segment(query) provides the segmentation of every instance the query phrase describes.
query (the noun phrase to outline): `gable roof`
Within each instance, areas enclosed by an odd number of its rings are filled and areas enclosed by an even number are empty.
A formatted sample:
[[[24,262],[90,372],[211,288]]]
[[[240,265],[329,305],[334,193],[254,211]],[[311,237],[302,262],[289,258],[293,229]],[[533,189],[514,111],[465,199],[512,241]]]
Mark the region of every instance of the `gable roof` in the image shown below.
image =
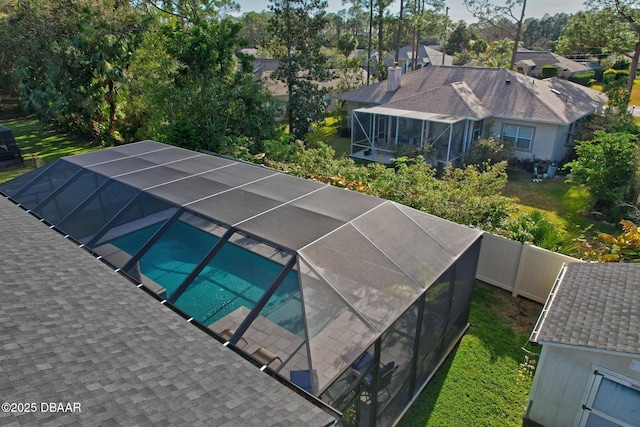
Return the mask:
[[[417,63],[425,65],[445,65],[452,66],[454,57],[450,55],[444,54],[444,64],[442,64],[443,54],[441,51],[425,45],[419,45],[418,48]],[[413,46],[411,45],[400,47],[399,58],[409,60],[412,58]],[[391,50],[387,55],[383,63],[387,66],[393,65],[395,57],[395,50]]]
[[[427,113],[446,115],[457,117],[465,117],[478,119],[482,119],[490,116],[491,114],[484,104],[478,99],[470,88],[465,82],[455,82],[445,86],[399,100],[384,105],[387,108],[405,110]],[[430,101],[428,103],[424,102],[426,98]]]
[[[426,109],[437,108],[445,114],[454,116],[460,103],[456,98],[444,99],[436,106],[428,99],[428,92],[458,82],[464,82],[469,89],[494,117],[499,117],[559,124],[569,124],[601,107],[606,100],[606,96],[596,91],[559,78],[540,80],[500,68],[430,66],[401,76],[401,87],[395,91],[388,91],[386,81],[367,86],[341,95],[336,98],[363,104],[381,105],[399,101],[417,95],[423,96]]]
[[[532,337],[532,342],[562,344],[635,354],[640,354],[640,285],[640,265],[620,263],[570,263],[552,294],[543,311],[547,315],[540,318],[538,326]]]
[[[537,70],[541,70],[545,65],[554,65],[564,71],[572,73],[581,72],[590,70],[590,67],[549,51],[536,51],[524,49],[519,49],[516,54],[516,62],[525,61],[527,65],[534,64]]]
[[[399,53],[399,59],[404,59],[409,60],[412,58],[414,46],[410,45],[407,45],[400,48]],[[417,63],[424,63],[428,62],[428,56],[425,45],[419,45],[417,51]],[[385,65],[389,66],[393,65],[395,58],[395,49],[388,52],[384,61]]]
[[[454,56],[446,54],[444,54],[444,65],[443,62],[443,52],[428,46],[426,46],[427,56],[428,54],[430,65],[441,65],[452,66],[453,64]]]
[[[88,253],[3,197],[0,201],[0,228],[2,255],[0,266],[0,347],[2,351],[2,388],[4,401],[13,402],[79,402],[82,412],[66,413],[0,414],[0,425],[53,423],[57,425],[126,425],[177,424],[226,426],[245,425],[307,425],[322,426],[330,424],[335,418],[262,372],[254,365],[208,336]]]

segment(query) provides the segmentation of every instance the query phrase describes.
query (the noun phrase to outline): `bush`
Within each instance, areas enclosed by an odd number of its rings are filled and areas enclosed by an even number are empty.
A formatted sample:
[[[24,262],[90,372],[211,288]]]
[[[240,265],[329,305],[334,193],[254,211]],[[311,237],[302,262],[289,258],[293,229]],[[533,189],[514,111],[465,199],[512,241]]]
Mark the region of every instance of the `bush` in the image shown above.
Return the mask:
[[[619,57],[611,67],[615,70],[626,70],[628,73],[630,66],[630,61],[623,57]]]
[[[638,165],[638,139],[636,135],[625,133],[609,133],[602,131],[596,131],[594,139],[585,141],[578,141],[575,150],[577,154],[577,160],[567,163],[566,167],[571,169],[570,182],[586,185],[596,200],[595,208],[617,206],[623,201],[628,202]],[[614,218],[622,213],[611,209],[610,215]]]
[[[629,70],[616,70],[611,68],[603,72],[603,83],[607,86],[615,85],[617,86],[624,83],[625,85],[629,77]]]
[[[471,148],[465,156],[465,163],[468,164],[480,165],[486,162],[488,162],[493,165],[499,162],[507,161],[513,157],[514,144],[508,141],[501,141],[490,138],[480,138],[474,142]]]
[[[593,71],[585,71],[587,72],[578,73],[574,74],[568,78],[568,80],[584,86],[590,86],[590,82],[593,80],[596,80],[595,75],[596,73]]]
[[[577,255],[580,247],[580,239],[583,237],[581,232],[577,229],[566,230],[549,220],[545,214],[537,210],[512,217],[506,221],[504,228],[499,232],[504,236],[514,240],[530,243],[542,248],[568,255]]]
[[[558,72],[558,67],[556,66],[550,65],[546,65],[542,67],[542,77],[543,79],[557,76]]]

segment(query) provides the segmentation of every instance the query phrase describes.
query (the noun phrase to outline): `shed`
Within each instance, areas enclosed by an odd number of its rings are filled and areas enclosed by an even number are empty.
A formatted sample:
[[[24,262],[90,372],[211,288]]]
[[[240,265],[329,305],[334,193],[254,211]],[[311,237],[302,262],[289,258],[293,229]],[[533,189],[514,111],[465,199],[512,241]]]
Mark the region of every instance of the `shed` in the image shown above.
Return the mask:
[[[4,126],[0,126],[0,169],[6,167],[22,163],[22,158],[21,153],[16,143],[12,130],[9,128]]]
[[[639,426],[640,420],[640,265],[617,263],[571,263],[562,269],[547,301],[531,337],[531,342],[543,345],[530,394],[526,418],[540,425],[549,426]]]
[[[61,159],[0,185],[0,192],[105,261],[194,324],[287,383],[314,396],[344,413],[344,422],[362,425],[390,425],[399,418],[425,385],[466,330],[482,232],[385,200],[295,177],[260,166],[182,149],[151,141],[145,141]]]

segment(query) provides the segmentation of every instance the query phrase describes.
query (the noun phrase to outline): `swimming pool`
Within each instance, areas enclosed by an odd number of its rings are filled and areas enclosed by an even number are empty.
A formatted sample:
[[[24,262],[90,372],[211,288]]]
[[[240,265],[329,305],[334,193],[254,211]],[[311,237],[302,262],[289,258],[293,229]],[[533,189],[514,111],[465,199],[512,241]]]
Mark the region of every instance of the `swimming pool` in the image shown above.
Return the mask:
[[[283,265],[228,241],[194,280],[189,287],[175,302],[176,306],[204,325],[210,325],[243,306],[251,310],[256,304],[282,269]],[[172,296],[180,285],[195,268],[205,255],[219,240],[217,236],[178,219],[141,258],[138,263],[140,272],[166,289],[168,298]],[[260,314],[285,329],[303,338],[304,331],[297,271],[290,271]],[[135,254],[162,225],[155,224],[116,238],[107,242],[130,254]]]

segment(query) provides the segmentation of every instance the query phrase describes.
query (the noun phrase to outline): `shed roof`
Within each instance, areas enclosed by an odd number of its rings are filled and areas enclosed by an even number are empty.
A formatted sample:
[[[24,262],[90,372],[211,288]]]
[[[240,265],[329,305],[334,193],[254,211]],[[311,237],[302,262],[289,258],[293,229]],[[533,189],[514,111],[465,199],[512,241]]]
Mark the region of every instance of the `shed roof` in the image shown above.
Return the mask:
[[[203,339],[203,332],[169,310],[125,278],[6,199],[0,197],[0,227],[2,259],[0,266],[0,340],[3,402],[38,402],[38,412],[20,414],[0,413],[0,425],[33,425],[47,423],[58,425],[147,425],[151,424],[221,426],[252,425],[329,425],[335,418],[260,371],[257,367],[212,339]],[[81,412],[71,413],[40,412],[39,402],[79,402]]]
[[[430,91],[463,81],[475,97],[493,116],[558,124],[569,124],[601,107],[606,100],[605,95],[593,90],[559,78],[540,80],[500,68],[430,66],[401,76],[401,87],[394,91],[387,91],[387,82],[379,82],[338,96],[337,98],[362,104],[379,105],[397,102],[410,97],[421,99],[424,106],[422,110],[436,108],[440,114],[455,116],[460,109],[459,97],[438,98],[438,102],[432,102],[429,96]]]
[[[640,265],[621,263],[569,263],[554,292],[556,294],[549,299],[542,313],[546,313],[539,321],[539,325],[532,337],[532,342],[562,344],[635,354],[640,354],[640,286]]]

